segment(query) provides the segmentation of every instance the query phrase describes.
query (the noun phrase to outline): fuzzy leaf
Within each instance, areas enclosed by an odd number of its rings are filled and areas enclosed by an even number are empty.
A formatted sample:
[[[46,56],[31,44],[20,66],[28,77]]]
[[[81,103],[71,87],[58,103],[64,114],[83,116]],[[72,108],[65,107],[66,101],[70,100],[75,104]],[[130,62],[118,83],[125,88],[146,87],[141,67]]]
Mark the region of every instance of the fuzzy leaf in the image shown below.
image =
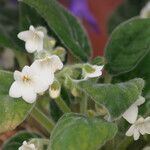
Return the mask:
[[[134,79],[127,82],[115,84],[92,84],[91,82],[87,81],[80,82],[79,85],[80,89],[87,93],[89,97],[90,97],[97,103],[101,105],[104,105],[108,110],[112,120],[116,119],[122,115],[129,107],[132,104],[136,101],[141,93],[144,86],[144,82],[142,79],[138,78],[139,79]]]
[[[116,28],[113,32],[107,45],[105,53],[106,61],[108,62],[107,67],[108,71],[112,74],[118,75],[119,74],[123,73],[128,72],[134,69],[144,57],[150,50],[150,19],[146,19],[134,18],[122,24]]]
[[[71,113],[69,114],[65,114],[58,122],[52,133],[48,150],[66,150],[66,148],[69,150],[96,150],[100,148],[105,142],[113,138],[116,133],[117,129],[117,128],[114,123],[107,122],[97,118],[88,118],[84,116],[77,114]]]
[[[25,101],[20,98],[18,99],[14,99],[10,97],[9,96],[9,89],[13,81],[13,77],[12,73],[3,71],[0,71],[0,115],[0,133],[10,130],[12,130],[16,128],[19,124],[23,122],[29,113],[32,109],[34,105],[35,104],[29,104],[25,102]]]

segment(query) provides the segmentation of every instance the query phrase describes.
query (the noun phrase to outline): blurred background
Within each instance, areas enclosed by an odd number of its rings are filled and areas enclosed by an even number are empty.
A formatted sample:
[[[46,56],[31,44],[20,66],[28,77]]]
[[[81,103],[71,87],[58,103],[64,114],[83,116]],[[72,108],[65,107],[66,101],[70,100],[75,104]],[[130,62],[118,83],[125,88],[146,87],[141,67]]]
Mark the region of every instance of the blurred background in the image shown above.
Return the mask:
[[[93,55],[95,56],[99,55],[103,55],[103,50],[108,38],[107,29],[107,24],[109,16],[111,16],[112,12],[123,2],[123,0],[60,0],[60,2],[66,6],[68,8],[70,8],[73,1],[76,1],[74,4],[78,5],[76,6],[78,10],[78,11],[83,10],[83,13],[88,14],[86,13],[90,13],[90,15],[82,15],[82,12],[78,15],[83,23],[87,31],[89,36],[92,43],[93,51]],[[88,9],[83,9],[86,7],[88,7]],[[93,18],[93,19],[91,19],[91,15]],[[81,9],[78,8],[81,7]],[[77,1],[79,1],[78,3]],[[75,4],[77,3],[79,4]],[[74,10],[73,12],[75,12]],[[75,14],[77,14],[76,12]],[[85,6],[86,5],[88,6]],[[93,20],[94,18],[94,21]]]

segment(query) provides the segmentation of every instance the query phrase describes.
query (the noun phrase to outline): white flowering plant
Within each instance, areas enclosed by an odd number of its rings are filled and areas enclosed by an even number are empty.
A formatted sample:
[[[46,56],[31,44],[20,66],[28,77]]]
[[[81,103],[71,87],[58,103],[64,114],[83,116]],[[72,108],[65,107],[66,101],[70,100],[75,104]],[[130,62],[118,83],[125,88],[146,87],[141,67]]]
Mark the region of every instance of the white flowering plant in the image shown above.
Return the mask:
[[[149,69],[150,53],[150,19],[142,15],[131,19],[122,23],[113,30],[105,48],[105,53],[103,57],[92,58],[90,42],[82,26],[76,17],[75,17],[55,0],[22,0],[18,2],[19,10],[19,25],[10,21],[11,13],[6,17],[7,23],[3,21],[0,27],[0,43],[3,49],[8,48],[12,50],[14,54],[15,60],[14,64],[10,71],[2,69],[0,71],[0,134],[4,133],[8,131],[15,130],[20,125],[25,126],[26,131],[20,132],[8,139],[2,146],[1,150],[101,150],[119,150],[134,149],[141,148],[138,150],[149,148],[150,132],[149,101],[150,97],[150,73]]]

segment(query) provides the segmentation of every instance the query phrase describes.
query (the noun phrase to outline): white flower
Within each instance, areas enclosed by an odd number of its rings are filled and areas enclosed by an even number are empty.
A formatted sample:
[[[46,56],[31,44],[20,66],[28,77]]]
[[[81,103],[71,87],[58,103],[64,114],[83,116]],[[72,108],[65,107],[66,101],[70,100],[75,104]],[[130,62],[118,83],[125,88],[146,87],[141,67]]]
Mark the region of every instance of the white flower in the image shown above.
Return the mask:
[[[58,56],[54,55],[46,57],[43,59],[39,59],[34,61],[34,62],[31,66],[31,67],[36,73],[36,74],[42,78],[50,85],[53,83],[54,79],[54,74],[57,70],[61,70],[63,68],[63,64]]]
[[[150,16],[150,2],[148,2],[142,9],[140,13],[141,18],[149,18]]]
[[[131,126],[126,133],[126,136],[132,136],[133,134],[134,140],[138,140],[140,136],[140,134],[144,135],[145,134],[150,134],[150,117],[145,118],[145,119],[141,117],[142,118],[140,118],[133,124]]]
[[[43,78],[41,78],[35,74],[31,67],[27,66],[25,66],[22,71],[23,72],[15,71],[14,73],[14,77],[15,81],[14,82],[11,86],[9,91],[9,95],[14,98],[17,98],[22,97],[26,102],[31,103],[35,102],[37,95],[37,93],[41,93],[47,90],[48,89],[48,85]]]
[[[122,116],[123,116],[123,118],[127,120],[130,124],[132,124],[136,121],[138,114],[138,106],[142,105],[145,101],[145,98],[141,96],[139,96],[138,100],[127,109]]]
[[[85,79],[90,78],[98,77],[102,75],[102,72],[103,66],[99,66],[95,65],[85,64],[83,67],[83,75]]]
[[[24,141],[21,147],[20,146],[18,150],[37,150],[34,144],[30,144],[25,141]]]
[[[55,99],[60,96],[61,88],[61,87],[58,81],[54,81],[52,85],[50,86],[49,90],[49,94],[52,99]]]
[[[42,31],[36,29],[31,25],[29,29],[29,30],[21,32],[18,34],[18,38],[24,41],[25,41],[25,46],[26,50],[30,53],[32,53],[36,51],[41,51],[43,50],[43,46],[44,34]]]

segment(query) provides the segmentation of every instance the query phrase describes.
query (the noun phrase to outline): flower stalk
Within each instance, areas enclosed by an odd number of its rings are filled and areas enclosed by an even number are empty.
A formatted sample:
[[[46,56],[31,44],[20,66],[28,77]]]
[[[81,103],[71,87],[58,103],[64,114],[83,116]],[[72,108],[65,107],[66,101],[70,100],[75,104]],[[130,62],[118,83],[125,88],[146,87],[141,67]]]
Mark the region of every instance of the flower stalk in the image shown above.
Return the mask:
[[[70,109],[62,98],[62,96],[61,98],[60,96],[56,98],[55,101],[59,107],[64,113],[68,113],[71,112],[71,109]]]
[[[82,114],[86,114],[87,110],[87,96],[85,94],[83,99],[81,99],[80,106],[80,111]]]
[[[50,134],[52,130],[53,129],[55,124],[54,124],[53,120],[52,120],[46,116],[43,112],[36,107],[35,107],[32,112],[31,115],[37,122],[39,122]]]

